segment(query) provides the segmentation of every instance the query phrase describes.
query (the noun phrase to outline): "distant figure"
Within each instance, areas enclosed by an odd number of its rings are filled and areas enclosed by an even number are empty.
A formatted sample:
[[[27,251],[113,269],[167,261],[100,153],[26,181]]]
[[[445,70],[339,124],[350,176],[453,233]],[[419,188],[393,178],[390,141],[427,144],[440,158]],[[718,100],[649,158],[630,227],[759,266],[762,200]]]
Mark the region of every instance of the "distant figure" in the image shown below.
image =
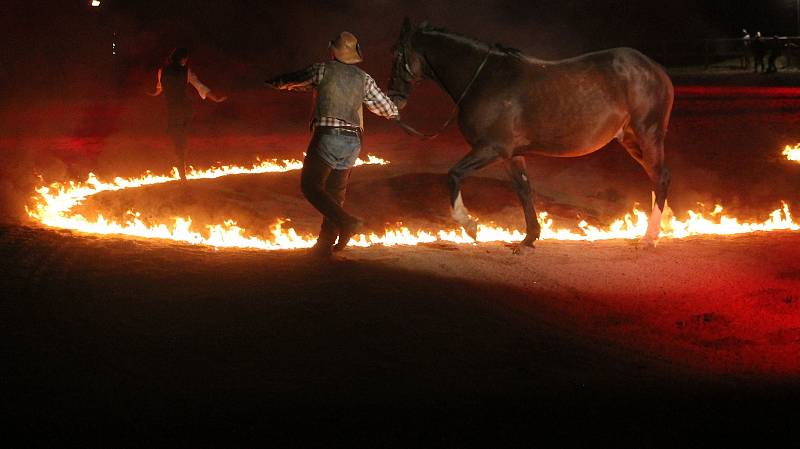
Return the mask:
[[[761,35],[761,32],[757,32],[756,35],[751,44],[752,51],[754,63],[754,73],[758,73],[760,68],[762,72],[765,70],[764,63],[764,59],[766,52],[766,45]]]
[[[301,189],[305,197],[324,217],[318,239],[310,254],[317,257],[328,258],[334,251],[343,250],[362,223],[360,219],[348,213],[343,207],[348,181],[362,144],[363,121],[362,104],[367,106],[370,111],[385,118],[394,119],[398,114],[398,108],[379,88],[371,76],[355,65],[363,60],[357,38],[349,32],[342,32],[337,38],[329,42],[331,58],[328,62],[314,64],[303,70],[266,81],[267,85],[277,89],[300,91],[315,90],[315,106],[311,123],[313,135],[306,154],[301,175]]]
[[[208,98],[218,103],[225,101],[227,97],[218,97],[206,86],[200,81],[188,65],[189,51],[185,48],[176,48],[170,54],[161,68],[157,71],[157,78],[156,91],[150,96],[159,96],[163,91],[166,102],[168,117],[167,131],[173,143],[178,160],[178,169],[181,180],[186,180],[187,128],[192,119],[193,115],[191,100],[187,89],[189,85],[193,86],[202,99]]]
[[[741,68],[745,70],[749,68],[751,56],[751,37],[749,33],[746,29],[742,29],[742,45]]]
[[[782,53],[783,47],[780,37],[776,36],[773,36],[769,43],[769,48],[768,65],[766,73],[776,73],[778,70],[776,63],[776,60],[780,57]]]

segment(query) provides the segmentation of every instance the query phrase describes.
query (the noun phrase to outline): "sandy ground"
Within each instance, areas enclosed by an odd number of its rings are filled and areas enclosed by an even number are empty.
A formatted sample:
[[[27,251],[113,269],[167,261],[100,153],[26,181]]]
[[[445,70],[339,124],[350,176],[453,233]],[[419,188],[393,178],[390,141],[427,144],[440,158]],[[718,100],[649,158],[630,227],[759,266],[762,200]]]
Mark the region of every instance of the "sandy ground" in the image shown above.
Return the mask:
[[[330,264],[310,261],[300,253],[213,249],[153,241],[85,236],[43,229],[16,218],[32,171],[52,180],[94,172],[104,178],[169,167],[169,147],[141,104],[120,111],[120,124],[101,138],[58,132],[29,135],[21,125],[2,140],[3,155],[14,167],[5,178],[9,223],[0,228],[3,291],[2,349],[5,404],[23,432],[51,431],[58,437],[75,436],[105,425],[120,439],[223,431],[245,441],[257,434],[290,444],[305,435],[333,442],[354,436],[383,445],[406,441],[458,446],[500,434],[539,438],[543,435],[587,442],[599,437],[642,447],[702,435],[715,442],[716,431],[739,437],[789,430],[794,415],[776,412],[796,399],[800,367],[800,234],[792,232],[665,241],[649,251],[627,241],[585,243],[543,242],[521,258],[499,244],[350,249]],[[735,92],[684,89],[676,104],[667,157],[674,174],[670,201],[676,212],[719,201],[737,216],[762,219],[784,199],[799,212],[800,165],[780,160],[781,146],[796,141],[800,97],[794,90]],[[371,120],[365,149],[393,161],[390,166],[355,169],[348,202],[373,231],[398,221],[413,227],[449,227],[444,173],[467,150],[455,131],[423,145],[385,124]],[[300,232],[314,232],[319,219],[299,194],[297,172],[191,182],[188,189],[167,185],[93,197],[83,209],[120,217],[131,206],[150,219],[190,215],[199,226],[232,218],[255,234],[264,233],[276,217],[288,217]],[[650,198],[645,175],[617,144],[580,159],[529,158],[530,173],[538,192],[537,206],[569,224],[583,218],[602,225]],[[301,109],[289,109],[280,120],[275,118],[286,100],[269,93],[245,97],[222,110],[200,109],[192,146],[193,163],[250,162],[255,157],[299,157],[305,143]],[[465,183],[465,203],[483,220],[521,228],[522,215],[500,167],[491,167]],[[412,123],[448,109],[409,110]],[[242,123],[264,101],[264,124]],[[286,430],[299,423],[316,430],[299,434]],[[131,124],[149,124],[151,132],[136,133]]]

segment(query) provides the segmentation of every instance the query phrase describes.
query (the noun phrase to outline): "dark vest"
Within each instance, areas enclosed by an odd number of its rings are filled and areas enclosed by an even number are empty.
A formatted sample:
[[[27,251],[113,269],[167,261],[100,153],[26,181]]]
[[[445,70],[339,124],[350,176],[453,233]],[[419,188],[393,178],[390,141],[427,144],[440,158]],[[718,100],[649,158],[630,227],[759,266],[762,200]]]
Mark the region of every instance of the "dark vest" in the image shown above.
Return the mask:
[[[187,94],[188,78],[188,66],[181,67],[179,66],[167,65],[162,68],[161,80],[163,92],[166,99],[168,107],[185,107],[190,106],[190,100]]]
[[[363,128],[363,111],[362,106],[367,76],[365,72],[356,66],[343,63],[333,60],[325,63],[325,72],[322,80],[316,89],[316,103],[314,117],[318,120],[322,117],[334,117]]]

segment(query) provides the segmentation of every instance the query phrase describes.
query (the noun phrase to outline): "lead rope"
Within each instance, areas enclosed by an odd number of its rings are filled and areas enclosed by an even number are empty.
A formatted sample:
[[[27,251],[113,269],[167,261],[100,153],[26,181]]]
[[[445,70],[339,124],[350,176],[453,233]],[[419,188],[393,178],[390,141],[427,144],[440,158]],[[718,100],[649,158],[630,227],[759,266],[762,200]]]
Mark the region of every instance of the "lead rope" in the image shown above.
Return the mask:
[[[433,134],[425,134],[417,130],[413,127],[403,122],[399,118],[394,122],[410,135],[417,137],[423,140],[430,140],[435,138],[439,135],[450,125],[457,115],[461,103],[471,88],[485,66],[494,47],[490,46],[482,62],[481,62],[467,86],[457,101],[450,116],[438,130],[438,131]]]

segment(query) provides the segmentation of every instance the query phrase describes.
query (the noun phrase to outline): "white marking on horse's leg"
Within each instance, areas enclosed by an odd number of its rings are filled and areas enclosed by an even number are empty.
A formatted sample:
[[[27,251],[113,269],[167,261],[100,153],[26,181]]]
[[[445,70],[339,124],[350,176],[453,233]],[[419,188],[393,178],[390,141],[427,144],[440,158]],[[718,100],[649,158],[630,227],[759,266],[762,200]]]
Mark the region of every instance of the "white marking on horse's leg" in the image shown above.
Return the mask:
[[[456,222],[463,227],[469,236],[477,241],[477,234],[478,230],[477,221],[469,216],[469,213],[463,203],[460,191],[459,194],[451,210],[451,215]]]
[[[646,234],[646,238],[654,241],[658,240],[660,233],[661,220],[662,216],[662,212],[658,206],[654,206],[648,221],[648,226]]]
[[[451,215],[454,220],[459,224],[465,227],[470,221],[469,213],[463,203],[461,192],[460,191],[454,204],[451,208]]]
[[[653,198],[652,211],[648,221],[648,227],[643,240],[651,242],[656,242],[659,238],[661,227],[661,220],[663,211],[661,210],[655,202],[655,193],[653,193]]]

